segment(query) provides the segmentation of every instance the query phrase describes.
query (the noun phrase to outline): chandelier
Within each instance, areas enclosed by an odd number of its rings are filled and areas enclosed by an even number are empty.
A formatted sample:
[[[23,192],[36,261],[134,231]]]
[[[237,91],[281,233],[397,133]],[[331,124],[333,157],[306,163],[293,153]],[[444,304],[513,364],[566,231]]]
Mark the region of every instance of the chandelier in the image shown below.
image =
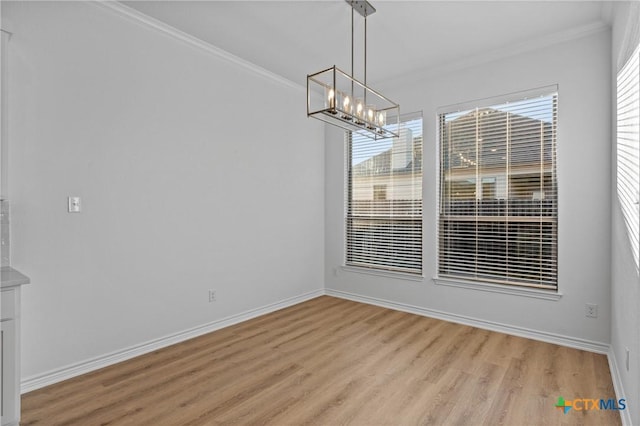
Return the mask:
[[[367,17],[377,11],[367,0],[345,0],[351,7],[351,71],[350,75],[335,66],[316,73],[307,75],[307,116],[315,118],[344,129],[352,131],[362,131],[361,133],[373,139],[383,139],[399,136],[399,105],[367,86]],[[364,78],[362,83],[354,78],[354,11],[358,12],[364,19]]]

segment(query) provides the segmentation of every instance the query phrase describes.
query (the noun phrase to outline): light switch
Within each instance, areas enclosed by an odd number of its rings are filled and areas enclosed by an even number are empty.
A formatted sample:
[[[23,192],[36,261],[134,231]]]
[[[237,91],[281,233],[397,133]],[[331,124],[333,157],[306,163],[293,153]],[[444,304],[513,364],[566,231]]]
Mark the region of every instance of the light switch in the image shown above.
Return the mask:
[[[71,213],[79,213],[81,210],[81,202],[80,197],[76,196],[70,196],[72,197],[68,197],[68,212]]]

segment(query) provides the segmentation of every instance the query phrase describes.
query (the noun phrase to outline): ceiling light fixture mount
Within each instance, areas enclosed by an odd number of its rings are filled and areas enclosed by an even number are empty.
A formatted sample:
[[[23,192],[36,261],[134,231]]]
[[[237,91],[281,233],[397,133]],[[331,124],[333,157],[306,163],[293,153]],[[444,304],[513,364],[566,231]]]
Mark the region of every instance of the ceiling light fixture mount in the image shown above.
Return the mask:
[[[363,134],[373,139],[383,139],[399,136],[400,114],[399,105],[367,86],[367,17],[377,11],[368,1],[360,0],[345,0],[351,7],[351,76],[335,66],[313,74],[307,75],[307,116],[315,118],[349,131],[360,131],[364,130]],[[359,13],[364,19],[364,81],[360,82],[354,78],[354,11]]]

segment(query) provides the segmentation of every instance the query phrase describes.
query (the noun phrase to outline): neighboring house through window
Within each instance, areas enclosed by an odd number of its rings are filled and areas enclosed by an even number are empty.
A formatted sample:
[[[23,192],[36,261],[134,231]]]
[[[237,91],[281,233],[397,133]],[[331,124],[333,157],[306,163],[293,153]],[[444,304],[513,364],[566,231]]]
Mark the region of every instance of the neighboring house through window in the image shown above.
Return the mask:
[[[346,265],[417,274],[422,274],[422,114],[413,114],[403,117],[400,130],[400,138],[373,140],[358,132],[346,132],[347,155],[346,224]]]
[[[445,109],[439,114],[439,138],[440,160],[438,243],[438,277],[493,283],[557,289],[557,228],[558,207],[556,162],[557,88],[553,87],[491,100],[475,102],[464,106]]]

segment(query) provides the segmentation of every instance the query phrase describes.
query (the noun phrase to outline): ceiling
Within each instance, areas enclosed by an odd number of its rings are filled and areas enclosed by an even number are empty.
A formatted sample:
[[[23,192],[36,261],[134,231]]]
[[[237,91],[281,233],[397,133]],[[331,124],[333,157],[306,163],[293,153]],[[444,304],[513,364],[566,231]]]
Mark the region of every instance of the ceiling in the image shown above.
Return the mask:
[[[368,18],[368,82],[380,81],[442,66],[470,57],[492,52],[578,28],[604,24],[602,1],[408,1],[372,0],[377,12]],[[351,15],[349,5],[343,0],[318,1],[122,1],[128,6],[295,82],[305,84],[306,75],[335,65],[349,72],[351,66]],[[356,77],[362,79],[363,18],[356,13]]]

